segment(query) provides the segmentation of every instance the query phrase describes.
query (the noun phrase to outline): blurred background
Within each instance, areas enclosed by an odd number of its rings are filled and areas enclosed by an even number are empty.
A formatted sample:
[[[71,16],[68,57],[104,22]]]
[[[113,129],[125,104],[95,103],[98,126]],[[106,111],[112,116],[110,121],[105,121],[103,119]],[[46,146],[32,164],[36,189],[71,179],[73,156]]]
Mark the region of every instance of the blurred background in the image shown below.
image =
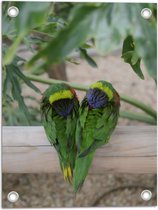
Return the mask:
[[[155,4],[130,4],[72,3],[44,3],[22,2],[3,2],[3,28],[3,126],[37,126],[41,125],[39,106],[41,98],[41,93],[48,87],[47,80],[50,79],[62,80],[82,85],[89,85],[95,81],[102,79],[111,82],[118,92],[135,101],[139,101],[147,105],[149,109],[156,110],[156,71],[155,67],[156,63],[156,15],[157,9]],[[89,174],[81,191],[75,196],[70,186],[64,182],[62,174],[3,174],[2,180],[3,184],[3,208],[67,207],[118,206],[152,206],[156,205],[156,174],[142,174],[138,175],[130,174],[105,174],[99,175]],[[134,125],[147,126],[156,125],[156,117],[144,112],[131,104],[129,99],[126,103],[122,99],[121,104],[121,113],[118,125]],[[144,6],[150,8],[153,14],[150,20],[144,20],[139,13]],[[7,194],[13,190],[19,193],[19,199],[15,204],[11,203],[7,200]],[[15,19],[8,16],[7,11],[10,6],[18,6],[20,13]],[[143,201],[140,196],[141,192],[145,189],[150,189],[153,195],[151,200],[147,201]],[[81,101],[86,92],[76,90]],[[137,24],[133,25],[136,17]],[[120,21],[118,26],[117,18]],[[143,41],[148,39],[148,43]],[[146,30],[151,33],[147,34]],[[143,29],[144,24],[146,29]]]

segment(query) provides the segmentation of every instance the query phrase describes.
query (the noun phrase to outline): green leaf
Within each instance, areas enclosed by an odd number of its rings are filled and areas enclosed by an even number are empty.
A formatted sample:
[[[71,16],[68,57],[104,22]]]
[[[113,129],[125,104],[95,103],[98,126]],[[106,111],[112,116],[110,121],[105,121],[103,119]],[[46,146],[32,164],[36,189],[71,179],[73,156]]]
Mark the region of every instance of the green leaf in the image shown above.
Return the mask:
[[[30,66],[36,62],[39,58],[44,58],[43,62],[48,65],[52,63],[56,63],[60,62],[66,58],[72,51],[82,45],[91,38],[93,38],[96,48],[100,54],[105,55],[110,52],[118,48],[124,39],[129,35],[133,37],[135,44],[135,49],[131,57],[130,62],[134,71],[143,79],[143,75],[140,68],[140,59],[142,59],[147,68],[150,75],[156,80],[156,26],[155,19],[150,21],[143,19],[141,15],[141,11],[144,7],[148,7],[154,9],[153,4],[127,3],[105,3],[97,5],[95,4],[90,5],[81,3],[74,6],[73,10],[70,10],[69,21],[66,27],[57,34],[56,38],[50,41],[46,47],[40,51],[32,58],[28,64]],[[128,56],[125,60],[130,58]]]
[[[9,69],[12,69],[12,72],[19,77],[19,79],[23,80],[23,82],[26,82],[24,83],[38,93],[42,94],[41,93],[40,90],[23,74],[18,65],[20,61],[21,62],[25,62],[26,61],[22,58],[18,56],[15,56],[13,61],[12,62],[9,66]],[[6,79],[8,78],[6,74]]]
[[[98,14],[96,27],[95,38],[95,44],[96,48],[101,55],[106,55],[117,48],[121,40],[121,38],[118,31],[114,26],[112,22],[113,15],[112,11],[114,6],[114,4],[109,3],[100,9],[100,13]],[[121,25],[120,23],[119,25]]]
[[[136,54],[134,41],[132,37],[132,36],[129,35],[124,41],[123,45],[122,54],[122,58],[123,58],[125,62],[129,63],[136,74],[142,79],[144,79],[144,76],[140,67],[140,63],[141,61],[140,57]]]
[[[12,70],[12,68],[10,65],[6,67],[7,74],[12,85],[11,92],[13,97],[18,103],[19,107],[24,114],[26,118],[27,123],[29,126],[30,122],[30,117],[27,107],[24,102],[23,97],[21,95],[21,88],[18,80],[14,74]]]
[[[47,64],[54,63],[56,63],[62,60],[68,55],[72,52],[73,49],[83,44],[86,39],[91,35],[94,28],[93,27],[93,23],[94,19],[92,17],[96,15],[96,8],[94,7],[86,6],[88,7],[82,6],[77,9],[69,25],[59,32],[58,36],[49,43],[44,49],[39,52],[32,58],[28,64],[28,65],[32,65],[38,59],[42,57],[47,57]]]
[[[81,64],[74,59],[74,58],[66,58],[65,60],[76,65],[77,65]]]
[[[90,65],[95,68],[97,68],[98,67],[95,61],[88,55],[86,50],[82,48],[79,48],[81,56],[82,57],[86,60],[89,64]]]
[[[22,34],[20,35],[16,38],[14,42],[11,46],[6,52],[5,56],[4,57],[4,65],[6,65],[10,64],[13,59],[18,47],[22,40],[25,34]]]
[[[89,43],[84,43],[81,47],[85,49],[89,49],[93,48],[93,45]]]
[[[7,11],[9,7],[10,7],[12,2],[9,2],[5,1],[7,2],[2,2],[2,34],[3,36],[7,36],[9,39],[14,38],[16,29],[15,26],[15,18],[10,18],[8,15]]]
[[[131,60],[132,65],[134,65],[138,62],[139,58],[136,52],[133,52],[133,54]]]
[[[21,2],[21,4],[19,6],[19,10],[20,10],[19,14],[16,19],[16,23],[18,34],[25,33],[23,32],[27,33],[29,30],[39,26],[44,23],[47,17],[48,11],[50,4],[49,2]]]
[[[41,93],[40,90],[31,82],[30,81],[20,70],[21,69],[19,69],[15,66],[13,66],[14,73],[21,79],[25,82],[27,86],[28,86],[38,93],[42,94]]]
[[[136,10],[135,17],[135,23],[136,23],[135,27],[133,31],[133,35],[135,43],[136,50],[138,54],[142,59],[146,67],[149,74],[153,79],[157,80],[157,39],[156,22],[151,20],[151,21],[146,20],[139,15],[140,11],[142,8],[141,4],[136,4],[135,12]]]
[[[27,2],[22,2],[18,3],[18,2],[14,4],[16,4],[20,11],[18,16],[16,17],[15,24],[17,35],[17,36],[13,43],[7,51],[5,56],[4,57],[4,64],[7,65],[11,63],[19,45],[23,39],[27,34],[30,30],[40,25],[45,21],[50,3],[46,2],[45,3]],[[5,24],[4,22],[3,25]]]
[[[3,66],[3,95],[5,100],[7,104],[8,107],[10,103],[10,102],[14,102],[9,100],[12,99],[12,98],[18,102],[19,108],[23,114],[23,118],[25,118],[27,125],[30,124],[30,114],[26,105],[25,104],[23,96],[21,94],[21,86],[20,82],[21,80],[26,83],[29,87],[33,89],[37,92],[40,93],[40,91],[20,70],[18,65],[19,61],[23,61],[25,60],[20,57],[16,56],[11,64],[6,66]]]

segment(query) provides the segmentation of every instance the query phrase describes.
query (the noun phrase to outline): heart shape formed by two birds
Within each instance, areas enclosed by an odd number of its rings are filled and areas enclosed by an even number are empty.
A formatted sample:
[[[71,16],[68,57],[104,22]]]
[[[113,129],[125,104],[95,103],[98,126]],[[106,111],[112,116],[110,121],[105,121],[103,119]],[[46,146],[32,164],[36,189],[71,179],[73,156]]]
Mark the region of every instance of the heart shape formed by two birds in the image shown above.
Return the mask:
[[[112,84],[106,81],[98,81],[91,85],[81,103],[80,104],[76,93],[74,89],[64,83],[52,84],[43,94],[41,105],[41,111],[42,121],[47,137],[51,144],[56,150],[58,154],[61,169],[65,180],[70,182],[73,186],[74,191],[77,192],[82,186],[90,168],[96,149],[100,147],[108,142],[112,133],[116,127],[119,115],[120,101],[119,95],[112,85]]]

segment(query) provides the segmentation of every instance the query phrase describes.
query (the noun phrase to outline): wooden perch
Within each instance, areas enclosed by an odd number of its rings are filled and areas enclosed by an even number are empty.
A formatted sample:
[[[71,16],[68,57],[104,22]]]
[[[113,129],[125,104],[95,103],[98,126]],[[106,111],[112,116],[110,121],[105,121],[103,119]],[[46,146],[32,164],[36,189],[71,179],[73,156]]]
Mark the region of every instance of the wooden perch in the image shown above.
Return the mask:
[[[101,148],[97,150],[90,172],[98,174],[109,173],[131,173],[135,174],[144,173],[156,173],[156,127],[152,126],[118,126],[113,134],[109,143]],[[2,150],[2,169],[4,173],[56,173],[60,171],[60,169],[57,154],[54,148],[50,146],[44,131],[43,127],[12,127],[8,126],[2,128],[2,135],[3,139]]]

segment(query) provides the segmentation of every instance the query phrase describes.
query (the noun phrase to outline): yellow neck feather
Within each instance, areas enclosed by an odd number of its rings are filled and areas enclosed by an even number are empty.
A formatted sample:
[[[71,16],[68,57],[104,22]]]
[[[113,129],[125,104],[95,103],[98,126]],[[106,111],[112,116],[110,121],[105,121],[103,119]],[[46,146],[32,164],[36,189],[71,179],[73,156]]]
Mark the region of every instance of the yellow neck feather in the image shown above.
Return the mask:
[[[73,93],[69,90],[64,90],[57,92],[51,95],[50,94],[49,101],[51,104],[56,101],[62,99],[68,99],[66,98],[71,99],[73,98]]]
[[[110,101],[113,97],[113,93],[111,89],[107,86],[105,86],[100,82],[98,82],[96,83],[92,85],[91,84],[91,88],[97,88],[103,91],[104,92],[105,92],[109,99]]]

